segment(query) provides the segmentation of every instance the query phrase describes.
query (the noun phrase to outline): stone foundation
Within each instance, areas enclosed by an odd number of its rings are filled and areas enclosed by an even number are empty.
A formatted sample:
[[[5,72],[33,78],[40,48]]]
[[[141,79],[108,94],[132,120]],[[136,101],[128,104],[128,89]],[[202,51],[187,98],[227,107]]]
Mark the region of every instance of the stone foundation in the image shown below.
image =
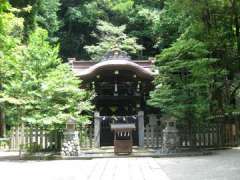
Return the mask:
[[[64,137],[62,147],[61,154],[64,156],[79,156],[80,154],[79,136],[79,132],[77,131],[65,131],[64,133]]]

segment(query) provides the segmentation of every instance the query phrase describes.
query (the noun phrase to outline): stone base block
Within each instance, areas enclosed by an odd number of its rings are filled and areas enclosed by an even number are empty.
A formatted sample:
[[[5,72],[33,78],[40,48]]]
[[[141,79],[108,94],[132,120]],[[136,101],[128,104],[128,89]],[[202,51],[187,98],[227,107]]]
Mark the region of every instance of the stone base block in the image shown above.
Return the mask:
[[[61,155],[64,156],[79,156],[80,154],[79,136],[79,132],[77,131],[75,131],[71,132],[67,131],[65,132],[64,133],[64,137],[61,151]]]

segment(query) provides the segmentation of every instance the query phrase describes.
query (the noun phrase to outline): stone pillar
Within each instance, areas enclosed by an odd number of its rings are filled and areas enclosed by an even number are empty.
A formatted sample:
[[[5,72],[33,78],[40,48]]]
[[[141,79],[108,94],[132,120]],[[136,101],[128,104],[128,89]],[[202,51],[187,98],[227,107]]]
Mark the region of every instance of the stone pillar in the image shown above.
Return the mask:
[[[95,112],[94,115],[94,136],[95,148],[100,148],[100,124],[101,126],[100,122],[100,117],[99,119],[100,115],[100,114],[99,112]]]
[[[180,139],[178,133],[178,131],[176,127],[176,120],[174,118],[170,118],[166,120],[165,119],[166,125],[166,126],[164,130],[163,131],[163,138],[162,149],[162,153],[175,153],[179,150],[178,149],[180,143]]]
[[[144,148],[144,113],[143,111],[139,111],[138,114],[138,132],[139,140],[138,138],[139,142],[139,147]]]
[[[70,118],[67,122],[66,124],[66,128],[63,134],[64,135],[63,140],[62,146],[61,153],[63,156],[79,156],[80,154],[79,134],[79,133],[80,132],[76,131],[76,121],[74,119]]]

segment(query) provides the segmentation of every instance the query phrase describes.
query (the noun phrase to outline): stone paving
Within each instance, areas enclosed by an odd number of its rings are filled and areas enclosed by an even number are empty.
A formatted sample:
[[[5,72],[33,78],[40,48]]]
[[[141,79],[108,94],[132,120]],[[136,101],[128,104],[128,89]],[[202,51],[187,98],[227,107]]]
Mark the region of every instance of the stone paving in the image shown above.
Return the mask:
[[[166,158],[156,159],[157,163],[168,176],[171,180],[240,180],[240,148],[233,148],[235,149],[227,150],[215,151],[213,155],[205,156],[188,157],[170,158]]]
[[[143,158],[100,158],[89,160],[65,160],[43,161],[22,161],[16,160],[16,153],[11,153],[12,159],[9,154],[5,159],[6,153],[0,153],[0,180],[64,180],[129,180],[226,180],[240,180],[240,148],[236,148],[231,150],[218,151],[213,155],[206,156],[186,157],[164,158],[149,158],[151,157]]]

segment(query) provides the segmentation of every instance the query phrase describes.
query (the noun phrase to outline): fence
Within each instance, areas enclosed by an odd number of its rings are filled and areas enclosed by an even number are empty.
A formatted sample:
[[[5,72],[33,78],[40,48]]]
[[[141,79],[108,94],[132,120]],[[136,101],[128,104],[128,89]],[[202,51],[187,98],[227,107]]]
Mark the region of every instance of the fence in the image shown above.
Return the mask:
[[[8,147],[12,150],[19,150],[20,148],[21,147],[30,151],[52,151],[52,150],[56,151],[60,151],[63,137],[63,132],[61,129],[49,131],[42,128],[40,128],[33,126],[29,126],[31,127],[13,127],[11,130],[10,143],[10,147]],[[94,144],[94,140],[93,127],[91,126],[88,127],[84,126],[80,126],[78,129],[79,133],[80,145],[81,148],[92,148]]]
[[[10,145],[10,149],[13,150],[18,150],[21,148],[28,149],[26,150],[32,151],[53,150],[57,151],[60,150],[61,146],[62,133],[58,130],[49,131],[42,128],[34,127],[13,127],[11,130]]]
[[[240,129],[239,124],[240,123],[237,122],[233,123],[218,123],[198,124],[194,125],[191,129],[187,128],[187,125],[183,125],[178,127],[179,131],[180,145],[180,147],[187,148],[194,148],[198,147],[202,148],[221,147],[225,147],[238,146],[240,143]],[[162,132],[163,128],[161,126],[157,125],[149,125],[149,124],[145,126],[145,131],[144,144],[146,148],[160,148],[162,144]]]
[[[196,125],[191,129],[182,127],[179,132],[180,140],[180,146],[185,147],[220,147],[231,146],[235,146],[239,145],[239,127],[238,123],[208,123],[210,124],[200,125]]]
[[[162,128],[161,126],[157,126],[148,124],[148,125],[145,126],[145,131],[144,129],[145,133],[144,142],[145,147],[150,148],[160,148],[162,143]]]
[[[200,124],[194,125],[191,129],[184,125],[178,127],[179,131],[180,143],[180,147],[187,148],[198,148],[215,147],[236,146],[240,144],[240,129],[239,122],[235,122],[233,123],[218,123]],[[62,130],[56,130],[50,131],[36,127],[33,126],[29,127],[13,127],[11,131],[10,142],[10,150],[18,150],[22,147],[31,151],[58,151],[61,149],[61,145],[63,136]],[[145,127],[144,144],[146,148],[161,148],[162,142],[162,132],[163,128],[158,125],[146,125]],[[94,148],[94,128],[91,126],[80,126],[78,129],[79,133],[80,147],[84,149]]]
[[[92,148],[94,145],[94,128],[91,126],[80,126],[78,129],[79,133],[80,145],[81,148]]]

